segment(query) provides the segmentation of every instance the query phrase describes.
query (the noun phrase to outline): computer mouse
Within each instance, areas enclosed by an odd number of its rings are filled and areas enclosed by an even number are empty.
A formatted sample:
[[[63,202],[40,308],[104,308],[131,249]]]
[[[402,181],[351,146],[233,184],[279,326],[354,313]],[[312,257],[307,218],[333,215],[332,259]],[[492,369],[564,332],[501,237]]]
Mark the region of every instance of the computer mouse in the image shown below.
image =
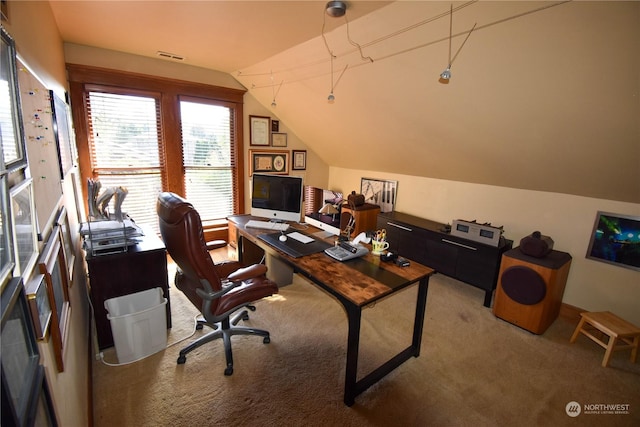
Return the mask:
[[[279,235],[279,239],[282,243],[283,242],[287,241],[287,236],[283,234],[280,237]]]

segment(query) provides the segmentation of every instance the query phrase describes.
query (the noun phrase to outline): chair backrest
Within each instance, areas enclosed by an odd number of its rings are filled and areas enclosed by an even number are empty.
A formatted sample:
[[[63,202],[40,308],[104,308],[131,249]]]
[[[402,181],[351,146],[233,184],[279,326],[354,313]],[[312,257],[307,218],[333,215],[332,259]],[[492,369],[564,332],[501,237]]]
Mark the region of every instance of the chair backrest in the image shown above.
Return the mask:
[[[202,299],[196,294],[196,289],[203,288],[202,279],[206,280],[214,291],[221,289],[221,281],[217,274],[215,265],[207,249],[202,226],[200,215],[190,203],[178,195],[168,192],[161,192],[158,197],[156,207],[159,220],[159,226],[162,238],[169,254],[182,272],[176,276],[176,285],[189,299],[197,307],[202,309]],[[215,312],[218,304],[217,299],[212,302],[211,312]]]

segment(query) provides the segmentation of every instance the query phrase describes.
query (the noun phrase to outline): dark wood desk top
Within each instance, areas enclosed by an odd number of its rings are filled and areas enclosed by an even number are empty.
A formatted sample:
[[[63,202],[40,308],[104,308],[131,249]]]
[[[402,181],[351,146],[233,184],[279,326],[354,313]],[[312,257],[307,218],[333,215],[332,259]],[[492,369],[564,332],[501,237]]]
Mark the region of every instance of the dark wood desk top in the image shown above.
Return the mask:
[[[240,234],[268,252],[276,255],[329,292],[334,293],[350,301],[361,308],[390,294],[406,287],[434,273],[433,269],[412,261],[409,267],[400,267],[393,263],[381,261],[379,257],[370,253],[360,258],[368,262],[373,270],[380,269],[393,274],[403,280],[393,286],[388,285],[352,267],[349,262],[340,262],[330,257],[323,252],[297,258],[293,258],[260,240],[257,236],[270,231],[245,227],[246,222],[253,218],[249,215],[235,215],[227,218],[235,223]],[[309,225],[306,229],[295,224],[290,227],[289,231],[298,230],[308,234],[312,234],[321,230]],[[335,240],[335,236],[325,240],[331,243]]]

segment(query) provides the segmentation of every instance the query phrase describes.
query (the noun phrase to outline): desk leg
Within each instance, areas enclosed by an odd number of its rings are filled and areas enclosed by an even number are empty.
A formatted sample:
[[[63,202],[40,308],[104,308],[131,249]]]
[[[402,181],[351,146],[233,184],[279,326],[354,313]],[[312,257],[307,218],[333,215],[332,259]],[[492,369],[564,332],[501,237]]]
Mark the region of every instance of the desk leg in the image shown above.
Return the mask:
[[[355,398],[361,391],[357,391],[357,372],[359,348],[359,342],[361,322],[361,308],[348,304],[343,303],[347,313],[348,321],[347,363],[346,364],[345,381],[344,402],[346,406],[352,406],[355,402]]]
[[[420,281],[418,291],[414,324],[414,328],[412,346],[414,349],[414,357],[418,357],[420,353],[422,335],[424,324],[424,320],[426,308],[426,304],[429,276]]]
[[[346,301],[341,301],[347,313],[349,327],[347,349],[347,361],[345,379],[344,404],[351,407],[355,402],[355,397],[360,394],[410,358],[419,356],[424,322],[429,277],[425,277],[419,283],[416,305],[413,336],[411,345],[361,379],[357,382],[357,372],[361,318],[361,308],[354,306]]]

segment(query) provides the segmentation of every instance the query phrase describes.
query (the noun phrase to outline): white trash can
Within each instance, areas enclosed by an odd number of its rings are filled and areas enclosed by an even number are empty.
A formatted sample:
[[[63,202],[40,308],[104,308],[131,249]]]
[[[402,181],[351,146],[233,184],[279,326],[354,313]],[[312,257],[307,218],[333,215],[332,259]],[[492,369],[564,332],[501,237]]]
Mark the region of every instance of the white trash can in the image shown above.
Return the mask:
[[[163,295],[162,289],[158,287],[140,292],[109,299],[104,302],[105,308],[108,312],[107,317],[110,321],[114,342],[119,363],[126,363],[138,360],[165,349],[167,344],[166,307],[167,300]]]

